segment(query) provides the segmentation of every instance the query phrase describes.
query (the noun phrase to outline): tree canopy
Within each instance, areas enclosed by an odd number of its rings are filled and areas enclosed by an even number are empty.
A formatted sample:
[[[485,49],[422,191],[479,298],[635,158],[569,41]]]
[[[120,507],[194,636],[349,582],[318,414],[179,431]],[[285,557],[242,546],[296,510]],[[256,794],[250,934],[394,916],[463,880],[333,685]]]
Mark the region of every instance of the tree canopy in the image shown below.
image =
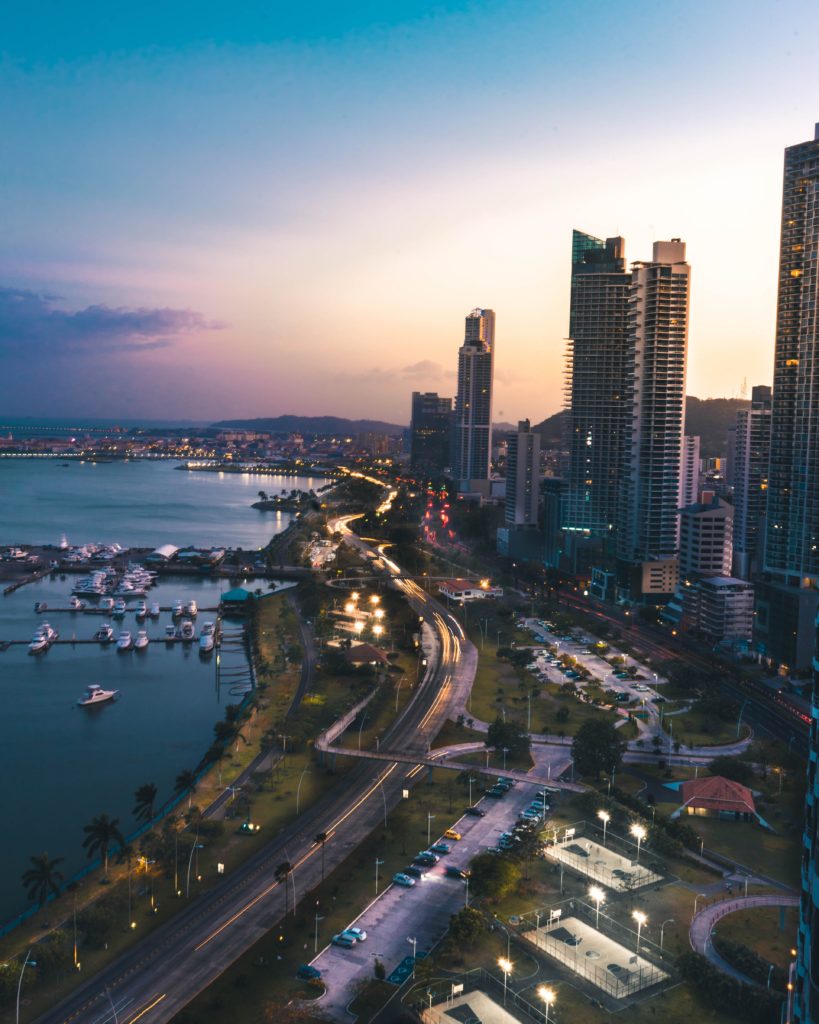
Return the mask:
[[[591,719],[583,724],[576,733],[572,746],[572,754],[577,772],[582,775],[596,778],[602,773],[610,774],[619,767],[625,745],[615,728],[614,722],[604,719]]]

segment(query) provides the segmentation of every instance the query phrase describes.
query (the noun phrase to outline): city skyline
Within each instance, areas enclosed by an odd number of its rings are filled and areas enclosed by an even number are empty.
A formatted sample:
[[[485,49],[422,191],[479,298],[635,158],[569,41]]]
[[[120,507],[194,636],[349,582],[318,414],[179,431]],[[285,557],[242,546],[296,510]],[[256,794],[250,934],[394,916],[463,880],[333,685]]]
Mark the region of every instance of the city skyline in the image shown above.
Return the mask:
[[[566,250],[573,228],[628,237],[630,253],[645,253],[655,238],[685,237],[694,274],[688,391],[703,397],[739,395],[742,384],[772,381],[782,150],[808,136],[819,111],[810,85],[812,24],[819,14],[786,3],[775,22],[734,2],[701,9],[688,20],[657,11],[626,15],[595,2],[575,6],[500,3],[425,5],[404,2],[385,14],[369,4],[342,13],[322,4],[301,15],[252,5],[226,19],[215,5],[197,6],[195,19],[180,2],[168,18],[149,5],[111,22],[90,2],[68,12],[37,3],[16,12],[2,43],[3,131],[11,152],[3,192],[4,237],[0,245],[0,370],[16,382],[6,413],[208,419],[293,413],[362,416],[408,422],[411,390],[453,393],[462,310],[481,305],[498,311],[501,352],[496,369],[495,419],[538,421],[559,409],[571,272]],[[792,63],[809,70],[798,99],[781,69]],[[472,56],[489,39],[488,68],[477,73]]]

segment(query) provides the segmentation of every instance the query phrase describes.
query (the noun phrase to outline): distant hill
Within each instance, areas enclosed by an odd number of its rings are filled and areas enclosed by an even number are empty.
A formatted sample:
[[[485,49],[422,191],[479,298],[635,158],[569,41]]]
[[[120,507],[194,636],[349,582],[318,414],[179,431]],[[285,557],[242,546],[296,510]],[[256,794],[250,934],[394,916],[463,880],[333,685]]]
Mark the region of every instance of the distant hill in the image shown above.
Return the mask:
[[[273,418],[236,419],[221,421],[211,424],[211,429],[218,430],[233,428],[273,433],[297,433],[311,435],[355,435],[365,433],[377,433],[393,435],[401,435],[405,429],[403,426],[376,420],[354,420],[332,416],[324,416],[310,417],[294,415],[281,415]]]
[[[693,396],[686,396],[686,434],[701,436],[701,453],[703,457],[712,457],[725,454],[727,433],[729,428],[735,424],[737,411],[749,407],[747,400],[722,398],[702,400]],[[561,411],[534,426],[533,430],[541,434],[542,442],[546,447],[554,447],[561,444],[565,412]]]

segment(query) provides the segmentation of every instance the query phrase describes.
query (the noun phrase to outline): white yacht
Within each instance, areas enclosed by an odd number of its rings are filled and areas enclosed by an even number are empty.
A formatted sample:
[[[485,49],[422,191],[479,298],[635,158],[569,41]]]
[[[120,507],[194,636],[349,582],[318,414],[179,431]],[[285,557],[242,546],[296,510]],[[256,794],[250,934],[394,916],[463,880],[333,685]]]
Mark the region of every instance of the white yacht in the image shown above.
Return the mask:
[[[73,594],[69,600],[69,608],[73,611],[80,611],[86,608],[86,602],[82,600],[78,597]]]
[[[49,645],[49,641],[47,635],[39,628],[34,634],[32,639],[28,646],[29,653],[38,653],[47,649]]]
[[[146,630],[139,630],[134,642],[134,646],[136,650],[144,650],[149,645],[149,638]]]
[[[171,641],[175,639],[177,634],[176,627],[172,624],[168,624],[165,628],[165,641]]]
[[[185,606],[184,613],[192,617],[196,617],[198,613],[198,608],[197,603],[195,599],[191,599]]]
[[[111,643],[115,638],[114,631],[110,624],[104,622],[95,633],[93,639],[96,641],[104,643]]]
[[[215,627],[213,622],[206,622],[203,626],[200,635],[199,643],[200,653],[210,653],[214,647],[215,635]]]
[[[150,607],[149,616],[153,619],[158,618],[161,610],[158,602],[153,602]]]
[[[174,617],[181,617],[184,612],[183,606],[181,600],[175,601],[173,606],[172,613]]]
[[[127,607],[125,600],[119,596],[114,603],[112,613],[115,617],[121,617],[125,614]]]
[[[117,640],[117,651],[129,651],[133,645],[133,639],[131,633],[128,631],[121,631]]]
[[[178,638],[186,642],[191,642],[195,637],[195,628],[193,624],[190,620],[183,620],[176,632]]]
[[[137,602],[136,615],[137,619],[145,619],[148,613],[147,605],[144,599]]]
[[[78,705],[85,707],[103,703],[116,698],[119,694],[119,690],[105,690],[96,684],[92,684],[87,687],[85,695],[77,700]]]
[[[113,598],[109,596],[102,598],[99,603],[100,610],[101,609],[109,612],[113,611],[115,602]]]

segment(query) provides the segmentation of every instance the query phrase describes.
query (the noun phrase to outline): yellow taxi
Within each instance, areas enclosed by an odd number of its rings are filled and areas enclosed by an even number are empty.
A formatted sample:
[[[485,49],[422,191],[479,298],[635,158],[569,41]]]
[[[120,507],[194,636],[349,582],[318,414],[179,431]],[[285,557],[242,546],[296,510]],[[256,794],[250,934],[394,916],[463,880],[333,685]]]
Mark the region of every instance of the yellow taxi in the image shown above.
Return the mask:
[[[444,838],[457,841],[462,839],[462,835],[454,829],[449,828],[444,834]]]

